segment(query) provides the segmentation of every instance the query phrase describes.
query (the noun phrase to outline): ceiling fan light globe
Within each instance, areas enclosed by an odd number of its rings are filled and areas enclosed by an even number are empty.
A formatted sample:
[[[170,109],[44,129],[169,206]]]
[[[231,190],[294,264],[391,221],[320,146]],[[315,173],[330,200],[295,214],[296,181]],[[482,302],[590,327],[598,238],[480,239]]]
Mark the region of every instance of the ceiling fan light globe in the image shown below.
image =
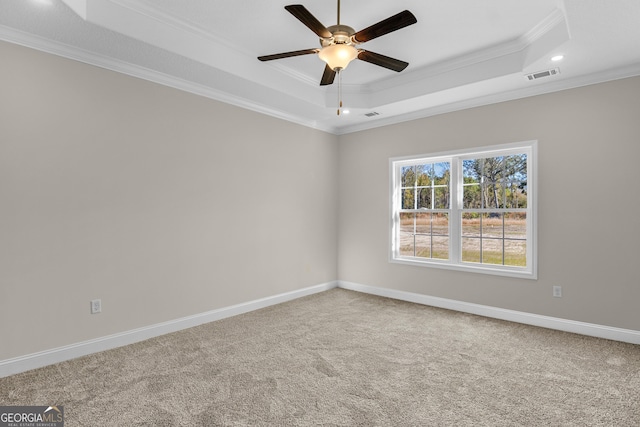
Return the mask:
[[[351,61],[357,57],[358,51],[354,46],[347,44],[332,44],[321,49],[318,55],[332,70],[345,69]]]

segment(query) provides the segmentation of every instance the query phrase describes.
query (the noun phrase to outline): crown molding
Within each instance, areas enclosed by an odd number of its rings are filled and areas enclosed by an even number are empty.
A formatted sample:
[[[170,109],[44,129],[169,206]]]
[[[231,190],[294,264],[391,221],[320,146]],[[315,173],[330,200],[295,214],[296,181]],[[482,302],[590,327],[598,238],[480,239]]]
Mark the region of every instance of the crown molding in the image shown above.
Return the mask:
[[[531,44],[552,30],[557,26],[561,24],[567,26],[565,13],[561,9],[556,9],[520,38],[522,44],[527,45]]]
[[[640,75],[640,63],[624,67],[528,87],[433,107],[409,113],[400,114],[389,117],[380,117],[369,122],[343,126],[334,126],[276,109],[264,104],[156,71],[90,52],[71,46],[0,25],[0,39],[8,42],[124,74],[184,91],[311,128],[337,135],[346,134],[428,117],[451,112],[543,94]]]
[[[541,95],[627,78],[640,76],[640,62],[628,66],[557,81],[550,83],[517,89],[500,93],[483,96],[461,101],[388,117],[380,117],[369,123],[361,123],[339,128],[336,133],[340,135],[347,134],[429,117],[482,106]]]
[[[203,85],[198,84],[144,67],[136,65],[91,52],[48,39],[0,25],[0,40],[34,49],[40,51],[134,77],[156,83],[225,103],[315,129],[334,134],[336,133],[336,128],[321,124],[316,121],[275,109],[263,104]]]

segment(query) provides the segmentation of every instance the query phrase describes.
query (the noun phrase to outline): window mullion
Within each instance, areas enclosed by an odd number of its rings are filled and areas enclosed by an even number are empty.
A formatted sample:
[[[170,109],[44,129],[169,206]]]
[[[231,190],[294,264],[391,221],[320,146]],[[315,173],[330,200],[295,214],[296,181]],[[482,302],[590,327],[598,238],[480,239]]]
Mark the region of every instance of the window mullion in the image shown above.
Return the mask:
[[[449,240],[450,244],[449,251],[449,258],[452,263],[459,263],[461,259],[461,237],[462,233],[461,226],[461,212],[463,201],[463,170],[460,159],[456,157],[451,159],[450,183],[449,184],[451,193],[449,211]]]

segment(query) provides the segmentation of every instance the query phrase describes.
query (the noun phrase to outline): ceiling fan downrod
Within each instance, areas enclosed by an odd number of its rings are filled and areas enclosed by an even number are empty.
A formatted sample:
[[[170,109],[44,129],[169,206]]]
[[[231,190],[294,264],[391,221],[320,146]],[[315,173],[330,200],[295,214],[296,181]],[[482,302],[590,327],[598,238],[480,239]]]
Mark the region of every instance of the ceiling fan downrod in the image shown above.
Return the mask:
[[[342,69],[337,69],[336,72],[337,72],[338,80],[338,106],[337,113],[338,117],[341,113],[341,110],[343,105],[342,100],[342,80],[341,73]],[[337,0],[337,26],[340,26],[340,0]]]

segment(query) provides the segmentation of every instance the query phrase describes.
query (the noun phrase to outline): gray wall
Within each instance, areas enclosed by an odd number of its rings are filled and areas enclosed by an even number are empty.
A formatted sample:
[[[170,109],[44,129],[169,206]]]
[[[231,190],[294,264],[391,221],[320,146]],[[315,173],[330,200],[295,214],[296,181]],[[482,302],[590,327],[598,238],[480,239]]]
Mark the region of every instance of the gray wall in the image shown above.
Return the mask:
[[[633,191],[640,178],[637,162],[640,152],[640,77],[433,117],[338,137],[158,85],[0,41],[0,341],[0,360],[24,355],[336,280],[341,280],[640,331],[638,254],[640,198]],[[533,281],[388,263],[389,186],[388,158],[512,142],[539,139],[539,280]],[[102,298],[103,314],[89,315],[89,299]],[[552,298],[551,285],[563,285],[564,298]]]
[[[337,137],[134,78],[13,45],[0,42],[0,296],[0,360],[36,352],[336,280],[337,276]],[[89,315],[89,300],[102,298],[103,314]]]
[[[640,78],[631,78],[602,84],[447,114],[342,136],[339,147],[339,279],[345,281],[604,325],[640,330],[640,274],[638,269],[640,250],[640,198],[635,190],[640,182]],[[389,232],[389,158],[529,140],[539,140],[538,221],[538,280],[517,279],[479,274],[393,264],[388,262]],[[562,285],[563,298],[552,298],[552,285]]]

